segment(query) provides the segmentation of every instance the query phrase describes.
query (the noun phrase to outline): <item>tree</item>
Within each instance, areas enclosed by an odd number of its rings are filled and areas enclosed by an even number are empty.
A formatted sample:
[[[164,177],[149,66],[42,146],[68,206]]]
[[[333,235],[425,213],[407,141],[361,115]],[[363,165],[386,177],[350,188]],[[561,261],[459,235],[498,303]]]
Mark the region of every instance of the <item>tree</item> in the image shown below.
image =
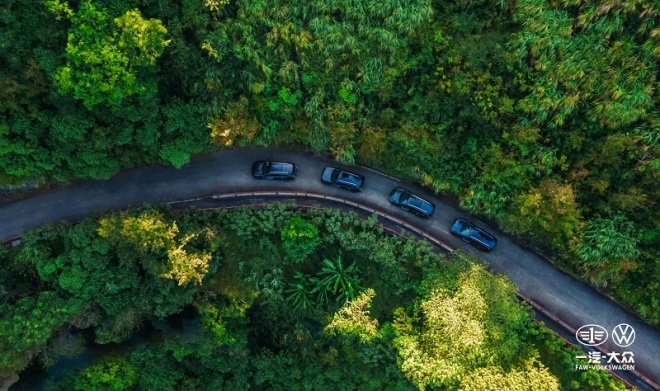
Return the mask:
[[[185,103],[177,99],[173,99],[170,103],[162,107],[162,111],[164,118],[163,130],[160,134],[162,142],[159,155],[161,159],[164,163],[170,164],[177,168],[181,168],[184,164],[188,163],[191,155],[206,150],[209,144],[209,135],[207,131],[208,110],[204,105],[197,102],[189,102]]]
[[[369,162],[377,162],[386,149],[387,141],[387,135],[385,130],[372,125],[365,125],[360,134],[359,139],[359,146],[355,154],[362,160]]]
[[[118,357],[112,357],[81,371],[79,375],[75,380],[74,389],[78,391],[85,391],[89,390],[93,391],[110,390],[117,391],[130,389],[136,382],[138,378],[138,374],[136,370],[129,362],[122,358]]]
[[[494,391],[501,390],[520,391],[533,390],[544,391],[561,390],[558,379],[540,362],[536,359],[531,359],[511,371],[505,372],[494,366],[476,369],[475,371],[468,374],[462,379],[460,390],[465,391]]]
[[[178,285],[185,285],[192,282],[197,285],[201,285],[203,279],[209,271],[209,263],[212,258],[211,254],[207,252],[191,252],[184,249],[190,240],[198,236],[194,234],[189,234],[181,239],[180,244],[168,250],[168,269],[162,276],[173,279],[177,281]]]
[[[175,239],[179,231],[176,223],[168,224],[163,214],[152,210],[148,210],[134,216],[126,213],[115,215],[102,219],[99,225],[99,235],[110,239],[119,244],[123,241],[134,246],[139,253],[146,254],[150,252],[158,254],[162,254],[166,253],[168,249],[173,247]]]
[[[526,167],[523,162],[517,159],[514,153],[508,151],[502,146],[494,143],[474,156],[476,169],[481,173],[472,185],[467,188],[461,198],[461,205],[471,211],[480,211],[490,216],[503,219],[505,210],[512,198],[516,194],[525,186],[527,178],[525,174]]]
[[[378,320],[370,318],[369,309],[372,300],[375,296],[375,291],[370,288],[358,294],[354,300],[350,300],[334,314],[331,322],[325,327],[325,331],[332,335],[344,335],[356,338],[363,343],[369,342],[378,336]]]
[[[316,250],[321,241],[317,227],[311,223],[299,217],[293,217],[281,232],[282,246],[287,254],[295,263],[299,263],[303,261]]]
[[[199,303],[196,307],[201,319],[201,324],[203,328],[210,336],[214,347],[224,346],[242,349],[247,345],[248,325],[246,317],[246,312],[252,303],[244,303],[232,301],[228,303],[216,302],[218,303]]]
[[[364,103],[365,98],[374,97],[374,103],[392,98],[392,86],[403,71],[408,52],[406,45],[424,29],[433,12],[429,0],[416,0],[407,3],[405,7],[395,1],[380,2],[377,7],[372,0],[362,0],[348,6],[344,1],[279,1],[274,2],[240,0],[236,4],[237,16],[220,25],[220,30],[211,34],[204,47],[227,71],[235,73],[235,81],[231,82],[251,100],[251,109],[263,126],[261,132],[253,139],[258,143],[270,143],[279,139],[298,139],[321,150],[327,147],[331,137],[333,152],[346,162],[354,158],[356,138],[360,123],[370,109]],[[339,115],[342,123],[337,125],[330,117]],[[305,129],[304,135],[288,129]],[[301,121],[307,122],[300,127],[292,126]],[[231,84],[216,77],[222,84]]]
[[[438,281],[428,281],[424,284],[425,292],[418,304],[414,318],[401,313],[395,314],[394,326],[398,334],[392,343],[399,353],[399,366],[406,376],[421,390],[430,387],[459,389],[464,378],[479,368],[487,370],[506,373],[519,366],[520,362],[537,355],[523,339],[529,324],[529,316],[520,306],[515,296],[515,288],[503,278],[491,276],[481,267],[475,265],[462,276],[457,293],[451,293],[445,289],[437,287]],[[420,319],[416,325],[413,319]]]
[[[512,212],[508,219],[510,229],[514,232],[524,233],[530,231],[539,236],[548,235],[557,247],[567,247],[567,243],[580,226],[580,212],[577,205],[573,188],[570,184],[563,184],[551,179],[543,179],[538,188],[532,189],[526,193],[518,195],[513,201]]]
[[[520,102],[520,107],[531,116],[531,120],[537,124],[545,123],[554,128],[570,123],[581,111],[591,121],[613,130],[635,123],[653,107],[652,88],[657,62],[649,48],[656,45],[639,44],[651,40],[650,26],[656,11],[647,10],[641,2],[614,5],[603,1],[587,2],[580,1],[570,5],[549,4],[546,0],[527,0],[519,3],[515,19],[524,22],[524,26],[511,43],[523,71],[534,76],[529,89],[529,95]]]
[[[0,370],[19,371],[26,367],[30,360],[45,347],[54,330],[64,325],[79,308],[80,303],[75,300],[68,300],[59,296],[55,291],[43,291],[33,297],[29,296],[18,299],[12,306],[5,304],[1,305],[0,326],[4,332],[0,334]]]
[[[243,146],[253,140],[259,128],[259,124],[255,119],[251,117],[247,107],[249,102],[245,97],[241,97],[238,102],[233,102],[228,105],[222,117],[212,119],[208,125],[210,131],[211,143],[218,147],[224,147]]]
[[[90,109],[101,103],[117,106],[130,96],[147,92],[148,88],[139,77],[139,69],[145,67],[152,67],[168,43],[165,39],[167,31],[160,21],[153,19],[144,19],[138,10],[129,11],[122,16],[112,20],[107,10],[95,7],[89,0],[85,0],[80,3],[77,11],[70,16],[72,25],[69,31],[66,53],[67,64],[57,69],[54,76],[56,86],[62,94],[72,93],[75,98],[81,100],[86,107]]]
[[[55,354],[74,351],[58,341],[68,327],[93,328],[97,343],[123,342],[145,323],[156,327],[158,336],[136,346],[129,342],[122,348],[122,356],[101,357],[86,368],[58,381],[53,390],[98,389],[248,389],[254,386],[277,390],[302,389],[361,389],[365,390],[426,388],[473,389],[495,386],[512,388],[520,384],[539,390],[557,384],[544,365],[563,375],[562,385],[600,385],[617,384],[609,375],[570,372],[575,354],[559,342],[550,345],[563,365],[553,365],[554,358],[540,360],[529,335],[538,337],[511,284],[475,265],[459,254],[447,264],[424,243],[381,236],[385,233],[371,220],[333,210],[310,210],[307,217],[317,224],[325,220],[324,235],[333,248],[359,256],[387,246],[395,260],[373,263],[368,255],[360,258],[371,286],[378,287],[380,299],[376,302],[374,289],[360,290],[356,262],[345,268],[340,257],[324,262],[315,279],[298,271],[291,282],[286,272],[271,262],[282,250],[282,243],[268,240],[291,220],[292,211],[279,206],[264,210],[215,212],[151,210],[129,211],[98,219],[93,218],[25,235],[21,251],[0,245],[1,284],[10,294],[0,305],[0,371],[21,370],[36,356],[44,363],[52,363]],[[183,267],[171,276],[158,275],[144,266],[145,260],[164,263],[164,272],[172,249],[191,255],[223,251],[223,271],[214,275],[213,257],[207,270]],[[341,303],[332,305],[331,317],[316,313],[313,293],[324,295],[323,304],[338,297]],[[254,268],[253,290],[245,285],[239,274],[259,257],[262,265]],[[165,327],[165,319],[193,304],[197,318],[190,312],[169,320],[182,319],[181,327]],[[286,285],[289,306],[278,297]],[[251,233],[241,229],[247,221],[255,224]],[[252,237],[261,237],[265,242],[254,245]],[[322,333],[317,332],[324,321],[328,323]],[[395,272],[402,281],[390,281]],[[140,245],[139,240],[149,241],[152,245]]]
[[[178,285],[186,285],[192,282],[197,285],[201,285],[203,279],[208,273],[213,256],[208,250],[192,251],[190,243],[200,239],[212,248],[217,247],[213,232],[209,229],[198,232],[192,232],[182,235],[176,222],[169,223],[163,213],[155,210],[148,210],[136,215],[125,213],[114,215],[101,219],[98,230],[100,236],[108,239],[119,248],[127,251],[136,250],[141,255],[140,259],[142,266],[154,276],[168,278],[177,281]],[[126,249],[127,245],[131,245],[131,249]]]

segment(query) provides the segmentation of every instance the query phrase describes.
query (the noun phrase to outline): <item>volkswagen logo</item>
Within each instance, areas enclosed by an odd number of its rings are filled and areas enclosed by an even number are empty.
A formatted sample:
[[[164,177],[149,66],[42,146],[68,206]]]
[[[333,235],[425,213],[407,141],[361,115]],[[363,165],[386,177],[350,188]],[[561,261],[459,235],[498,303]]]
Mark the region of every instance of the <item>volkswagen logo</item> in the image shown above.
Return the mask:
[[[612,334],[612,339],[614,343],[621,347],[626,347],[630,346],[634,342],[636,335],[634,328],[628,324],[623,323],[618,325],[613,329]]]
[[[597,346],[603,343],[607,340],[608,336],[607,330],[603,327],[599,325],[593,324],[589,324],[581,327],[576,331],[576,337],[579,342],[584,345],[589,346]]]

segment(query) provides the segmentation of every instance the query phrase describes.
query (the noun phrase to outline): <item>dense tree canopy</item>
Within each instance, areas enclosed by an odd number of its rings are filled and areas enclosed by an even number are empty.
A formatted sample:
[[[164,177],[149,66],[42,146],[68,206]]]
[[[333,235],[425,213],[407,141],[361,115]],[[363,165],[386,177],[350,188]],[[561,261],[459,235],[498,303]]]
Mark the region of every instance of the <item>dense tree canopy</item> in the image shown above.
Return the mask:
[[[422,390],[429,386],[436,388],[457,389],[462,387],[464,378],[473,378],[467,382],[477,382],[478,375],[499,379],[486,388],[495,389],[498,382],[516,384],[517,380],[505,378],[518,376],[517,371],[524,373],[530,383],[526,388],[523,382],[517,385],[521,389],[558,389],[558,383],[543,366],[533,362],[538,361],[525,337],[529,321],[528,315],[519,309],[512,285],[503,279],[494,278],[475,266],[463,276],[459,290],[455,293],[436,287],[437,283],[432,281],[429,291],[419,304],[418,313],[413,316],[401,316],[395,320],[395,327],[401,334],[393,341],[398,351],[402,369],[408,378]],[[410,324],[412,319],[420,319],[421,325]],[[480,379],[487,385],[494,380]],[[477,384],[465,387],[470,389]]]
[[[46,227],[26,235],[20,249],[0,245],[0,267],[9,272],[0,274],[0,352],[0,374],[18,372],[35,360],[48,367],[62,357],[78,356],[86,343],[97,346],[129,341],[109,348],[99,348],[92,361],[82,357],[85,367],[55,375],[47,390],[263,389],[282,390],[408,390],[432,388],[494,389],[514,386],[545,390],[600,384],[602,390],[619,390],[620,385],[604,371],[573,372],[575,357],[558,339],[530,321],[529,313],[517,300],[514,287],[502,277],[492,275],[462,255],[447,257],[434,253],[428,244],[386,235],[374,217],[363,221],[354,214],[318,209],[301,214],[284,204],[258,211],[246,209],[210,212],[175,212],[164,208],[129,211],[56,227]],[[313,225],[325,240],[301,262],[291,262],[281,232],[294,221],[297,226]],[[181,257],[199,259],[208,254],[203,270],[176,265],[180,258],[171,259],[173,249],[184,253]]]
[[[404,2],[388,0],[233,0],[9,0],[0,4],[0,187],[15,187],[25,183],[107,178],[124,168],[159,162],[181,167],[196,153],[246,145],[287,145],[330,153],[343,162],[362,162],[424,184],[435,191],[454,194],[464,209],[496,220],[504,230],[515,234],[554,257],[559,265],[612,293],[653,324],[660,322],[660,241],[658,187],[660,180],[660,29],[658,4],[643,0],[527,0],[493,2],[414,0]],[[170,263],[149,271],[166,275],[184,286],[201,283],[212,260],[202,247],[191,251],[192,243],[216,240],[201,231],[177,237],[167,247]],[[276,297],[294,295],[302,310],[310,293],[289,292],[298,286],[312,285],[327,277],[305,271],[292,287],[284,282],[285,263],[273,268],[251,268],[252,283]],[[284,234],[289,238],[284,251],[293,262],[304,262],[316,246],[297,239],[315,233],[292,223]],[[73,267],[83,261],[72,256],[59,262]],[[76,286],[76,280],[63,275],[64,286]],[[55,279],[57,267],[40,265]],[[334,292],[318,288],[313,295]],[[261,249],[273,243],[260,242]]]

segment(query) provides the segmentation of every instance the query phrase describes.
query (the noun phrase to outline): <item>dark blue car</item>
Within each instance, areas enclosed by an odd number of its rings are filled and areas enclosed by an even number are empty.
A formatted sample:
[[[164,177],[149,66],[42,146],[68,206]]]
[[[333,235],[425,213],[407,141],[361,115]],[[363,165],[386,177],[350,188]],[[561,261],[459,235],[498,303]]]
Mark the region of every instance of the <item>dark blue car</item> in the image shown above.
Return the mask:
[[[331,167],[325,167],[321,176],[321,181],[325,184],[345,189],[354,192],[362,191],[365,178],[363,176],[343,170],[339,168]]]
[[[291,180],[295,179],[296,173],[296,169],[295,164],[284,162],[262,161],[257,161],[253,163],[252,172],[253,177],[257,179],[278,180]]]
[[[473,245],[481,250],[492,251],[495,247],[497,243],[497,239],[472,223],[460,218],[455,220],[451,227],[450,232],[455,236],[459,237],[464,241]]]
[[[421,217],[430,218],[436,208],[434,204],[403,189],[398,187],[392,190],[390,197],[390,202],[395,205],[403,209],[411,212]]]

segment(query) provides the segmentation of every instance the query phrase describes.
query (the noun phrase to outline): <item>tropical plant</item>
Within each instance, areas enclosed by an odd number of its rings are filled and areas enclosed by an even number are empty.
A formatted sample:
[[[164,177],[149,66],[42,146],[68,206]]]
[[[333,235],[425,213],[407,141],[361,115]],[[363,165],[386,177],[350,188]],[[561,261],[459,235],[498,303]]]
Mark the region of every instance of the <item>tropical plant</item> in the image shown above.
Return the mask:
[[[291,303],[293,310],[302,313],[308,313],[313,311],[315,307],[315,303],[312,298],[313,282],[311,277],[296,271],[294,276],[295,282],[290,284],[290,288],[286,291],[288,293],[287,300]]]
[[[354,300],[357,292],[361,289],[359,285],[360,281],[359,275],[359,271],[355,262],[345,268],[340,255],[333,259],[324,259],[321,271],[317,273],[316,285],[311,293],[318,293],[320,298],[323,294],[331,293],[334,295],[337,302],[343,303],[348,300]]]
[[[263,296],[266,301],[272,300],[279,301],[282,297],[282,293],[285,285],[284,280],[284,273],[282,269],[278,267],[273,267],[269,268],[265,267],[250,274],[246,279],[247,282],[254,284],[255,289]]]

